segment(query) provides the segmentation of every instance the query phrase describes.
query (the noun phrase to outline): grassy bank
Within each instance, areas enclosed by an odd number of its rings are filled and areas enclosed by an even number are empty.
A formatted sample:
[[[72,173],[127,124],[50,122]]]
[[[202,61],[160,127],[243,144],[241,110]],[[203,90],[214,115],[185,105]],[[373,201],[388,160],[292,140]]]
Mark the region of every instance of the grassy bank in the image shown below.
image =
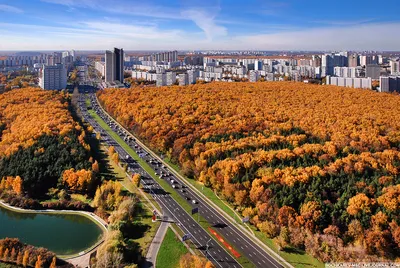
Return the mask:
[[[179,267],[179,262],[180,258],[188,252],[187,248],[184,246],[180,240],[170,228],[168,228],[167,232],[161,245],[157,257],[156,264],[156,268],[174,268]]]
[[[152,210],[150,205],[144,198],[140,198],[140,201],[138,205],[140,208],[140,213],[136,216],[134,220],[141,223],[142,228],[138,229],[135,235],[136,239],[132,239],[132,241],[138,243],[143,252],[144,257],[147,252],[152,240],[156,233],[160,224],[159,222],[152,223]],[[125,172],[120,166],[113,162],[106,152],[107,152],[107,148],[102,144],[100,147],[100,153],[104,155],[104,162],[107,164],[107,168],[102,175],[108,176],[112,176],[114,180],[118,181],[122,186],[124,191],[128,192],[137,196],[140,196],[141,194],[137,187],[132,183]]]

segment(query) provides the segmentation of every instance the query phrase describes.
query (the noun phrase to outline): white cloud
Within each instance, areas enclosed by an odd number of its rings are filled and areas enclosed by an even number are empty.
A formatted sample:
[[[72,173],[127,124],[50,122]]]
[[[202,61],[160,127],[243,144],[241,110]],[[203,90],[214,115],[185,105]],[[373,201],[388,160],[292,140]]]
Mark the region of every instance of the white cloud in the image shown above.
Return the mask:
[[[141,26],[110,22],[98,21],[85,21],[76,24],[81,28],[58,27],[5,23],[0,23],[0,35],[4,37],[0,43],[0,50],[23,50],[40,49],[44,50],[59,49],[65,49],[73,47],[77,49],[94,50],[104,50],[110,47],[115,46],[123,47],[133,49],[152,49],[156,47],[174,48],[182,44],[186,46],[190,44],[186,41],[198,39],[195,34],[185,33],[179,30],[171,30],[165,31],[153,26]],[[192,37],[187,39],[188,35]]]
[[[191,20],[202,30],[203,30],[208,40],[211,40],[219,36],[224,36],[228,33],[226,28],[217,24],[215,18],[219,9],[218,5],[212,6],[205,8],[194,7],[194,2],[190,1],[184,5],[184,10],[182,11],[178,8],[174,8],[166,6],[162,6],[153,4],[145,4],[141,1],[130,1],[129,4],[120,0],[106,1],[108,0],[41,0],[45,2],[64,5],[70,7],[74,6],[99,10],[110,13],[130,15],[162,19],[179,20]]]
[[[93,30],[98,31],[104,34],[113,35],[130,38],[153,39],[171,39],[179,37],[181,31],[176,30],[172,30],[162,31],[157,28],[153,26],[143,26],[131,25],[111,22],[91,21],[89,22],[83,22],[82,24],[87,28]]]
[[[400,36],[396,34],[400,27],[400,23],[369,23],[367,24],[354,25],[345,27],[330,27],[307,29],[296,31],[289,31],[278,33],[241,36],[233,38],[235,41],[232,48],[239,48],[272,50],[399,50]]]
[[[128,24],[111,21],[85,21],[77,24],[79,28],[65,27],[55,27],[6,23],[0,23],[0,35],[3,39],[0,43],[0,50],[26,50],[39,49],[44,50],[67,49],[72,48],[86,50],[104,50],[114,46],[123,48],[127,50],[156,50],[173,49],[184,50],[188,49],[201,50],[210,49],[233,50],[248,50],[252,49],[259,50],[399,50],[400,36],[396,34],[400,27],[400,23],[373,23],[357,25],[336,27],[328,27],[297,30],[287,30],[283,32],[266,34],[245,34],[238,36],[218,36],[214,35],[212,40],[205,38],[203,33],[176,29],[168,30],[163,30],[153,25]]]
[[[103,11],[109,13],[132,15],[147,17],[167,19],[182,19],[177,9],[168,7],[146,4],[143,3],[143,1],[132,1],[126,2],[119,0],[111,0],[113,1],[105,0],[40,0],[43,2],[64,5],[70,7],[77,7],[86,8]]]
[[[22,13],[25,12],[21,9],[13,6],[8,5],[0,4],[0,12],[18,13]]]
[[[227,34],[227,30],[225,27],[217,25],[215,21],[215,15],[211,14],[210,11],[205,10],[201,9],[190,9],[182,12],[182,14],[184,17],[189,19],[193,21],[199,28],[203,30],[207,38],[207,40],[211,41],[216,37],[222,36],[226,36]]]

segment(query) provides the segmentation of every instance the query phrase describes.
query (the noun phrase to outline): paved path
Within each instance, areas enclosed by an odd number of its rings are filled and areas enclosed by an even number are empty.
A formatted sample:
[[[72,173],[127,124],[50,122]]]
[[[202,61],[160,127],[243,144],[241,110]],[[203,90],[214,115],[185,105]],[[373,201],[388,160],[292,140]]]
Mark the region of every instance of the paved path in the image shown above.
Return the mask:
[[[90,267],[90,257],[93,252],[97,251],[98,247],[103,243],[103,241],[91,250],[83,255],[76,257],[68,259],[63,259],[65,260],[73,265],[78,268],[83,268]]]
[[[157,232],[154,238],[153,239],[146,256],[146,262],[144,266],[145,268],[149,268],[156,267],[156,261],[158,252],[162,242],[167,232],[168,228],[170,224],[168,221],[163,221],[159,227]]]

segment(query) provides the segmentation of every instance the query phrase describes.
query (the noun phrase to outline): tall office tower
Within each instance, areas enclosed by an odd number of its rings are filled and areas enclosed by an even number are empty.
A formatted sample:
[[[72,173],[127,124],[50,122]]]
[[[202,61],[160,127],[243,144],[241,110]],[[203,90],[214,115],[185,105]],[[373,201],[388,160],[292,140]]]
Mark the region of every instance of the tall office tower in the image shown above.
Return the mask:
[[[65,89],[67,84],[67,71],[64,66],[65,65],[59,64],[51,66],[43,66],[40,73],[39,84],[42,89],[49,90],[58,90]]]
[[[115,75],[114,80],[117,80],[121,82],[121,84],[124,80],[124,53],[123,49],[114,48],[114,52],[115,68]]]
[[[348,67],[357,67],[359,64],[359,58],[357,54],[353,54],[349,56],[348,59]]]
[[[123,82],[124,80],[124,54],[123,49],[114,48],[114,52],[110,51],[106,51],[105,56],[105,82],[112,82],[116,81]]]
[[[114,80],[114,69],[115,71],[114,64],[114,53],[111,51],[106,51],[105,54],[105,82],[113,82]]]
[[[373,79],[379,79],[380,75],[380,66],[376,64],[370,64],[366,66],[366,77],[369,77]]]

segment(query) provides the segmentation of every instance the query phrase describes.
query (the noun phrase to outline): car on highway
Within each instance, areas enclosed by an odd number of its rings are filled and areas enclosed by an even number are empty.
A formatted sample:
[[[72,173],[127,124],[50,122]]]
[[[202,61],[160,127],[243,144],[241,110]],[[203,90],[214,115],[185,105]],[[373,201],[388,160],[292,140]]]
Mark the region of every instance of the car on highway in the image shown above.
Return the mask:
[[[192,201],[193,204],[197,204],[197,202],[194,198]]]

